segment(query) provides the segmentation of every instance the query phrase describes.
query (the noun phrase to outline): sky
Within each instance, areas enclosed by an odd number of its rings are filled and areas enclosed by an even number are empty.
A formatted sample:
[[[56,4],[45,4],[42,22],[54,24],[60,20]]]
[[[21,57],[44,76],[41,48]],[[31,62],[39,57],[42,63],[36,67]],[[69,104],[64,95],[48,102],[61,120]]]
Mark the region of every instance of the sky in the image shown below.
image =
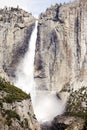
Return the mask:
[[[45,11],[47,7],[50,7],[51,5],[55,5],[55,3],[59,3],[62,2],[60,3],[71,1],[73,0],[0,0],[0,8],[3,8],[5,6],[12,7],[10,6],[17,7],[18,4],[19,6],[19,7],[31,13],[35,16],[38,16],[40,13]]]

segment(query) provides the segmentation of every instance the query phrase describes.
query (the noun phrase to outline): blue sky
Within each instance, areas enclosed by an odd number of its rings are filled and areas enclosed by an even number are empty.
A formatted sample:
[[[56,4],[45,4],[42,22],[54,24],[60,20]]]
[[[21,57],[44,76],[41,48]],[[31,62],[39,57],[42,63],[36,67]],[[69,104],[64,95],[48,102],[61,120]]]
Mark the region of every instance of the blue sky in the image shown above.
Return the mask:
[[[32,13],[34,16],[38,16],[41,12],[45,11],[47,7],[51,7],[49,6],[56,4],[54,3],[58,3],[62,2],[60,3],[71,1],[69,0],[0,0],[0,8],[1,8],[5,6],[10,6],[17,7],[15,6],[19,5],[19,7],[27,11]]]

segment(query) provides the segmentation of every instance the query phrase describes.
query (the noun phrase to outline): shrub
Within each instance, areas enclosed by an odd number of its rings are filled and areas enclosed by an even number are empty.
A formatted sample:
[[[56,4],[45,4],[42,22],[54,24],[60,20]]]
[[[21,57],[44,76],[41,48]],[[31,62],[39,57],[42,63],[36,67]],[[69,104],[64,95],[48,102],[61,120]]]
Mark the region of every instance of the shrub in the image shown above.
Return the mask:
[[[28,128],[28,119],[26,118],[24,119],[25,125],[25,127]]]
[[[4,107],[3,106],[3,102],[1,100],[0,102],[0,108]]]
[[[7,94],[5,98],[4,96],[4,101],[8,103],[11,103],[16,101],[20,101],[24,99],[30,98],[30,93],[29,95],[24,92],[20,89],[16,87],[8,82],[7,83],[4,79],[0,78],[0,90],[3,91],[7,92],[9,94]]]
[[[19,120],[20,120],[20,116],[14,111],[10,110],[6,110],[5,113],[7,115],[7,119],[10,120],[11,118],[15,118]]]

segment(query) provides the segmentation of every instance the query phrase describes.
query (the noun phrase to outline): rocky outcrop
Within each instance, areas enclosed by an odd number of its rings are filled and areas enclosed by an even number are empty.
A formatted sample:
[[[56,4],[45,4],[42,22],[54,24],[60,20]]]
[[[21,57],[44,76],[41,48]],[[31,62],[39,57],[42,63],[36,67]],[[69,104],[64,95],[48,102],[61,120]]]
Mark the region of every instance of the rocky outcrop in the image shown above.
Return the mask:
[[[84,120],[80,118],[71,116],[72,117],[68,116],[58,116],[54,118],[54,120],[50,123],[48,123],[48,122],[41,125],[42,129],[43,130],[47,130],[45,129],[50,130],[83,130],[84,126]]]
[[[87,2],[85,1],[80,1],[78,0],[71,3],[60,5],[62,4],[53,6],[52,7],[47,9],[46,12],[40,15],[38,30],[38,34],[36,48],[35,67],[35,79],[37,84],[37,88],[44,90],[48,90],[59,91],[65,86],[70,87],[68,86],[73,86],[74,90],[79,88],[87,84],[87,44],[86,46],[87,38],[87,11]]]
[[[66,111],[68,114],[69,115],[76,115],[74,116],[78,115],[77,116],[85,118],[87,115],[87,87],[83,87],[77,91],[73,92],[72,91],[68,99],[67,104]]]
[[[87,130],[87,87],[83,87],[78,90],[74,91],[72,90],[71,94],[70,94],[66,104],[66,109],[64,113],[62,114],[64,115],[57,116],[54,118],[52,122],[48,122],[41,124],[41,126],[42,130],[46,130],[44,129],[51,130]],[[65,94],[63,93],[67,91],[66,90],[62,90],[62,92],[60,94],[61,97],[61,94]]]
[[[40,130],[40,127],[38,123],[34,114],[32,106],[31,99],[30,95],[28,95],[21,90],[17,88],[9,83],[0,78],[0,130]]]
[[[17,8],[7,8],[5,7],[4,9],[0,9],[0,60],[0,76],[5,77],[7,80],[9,76],[10,77],[14,77],[15,76],[14,72],[18,63],[21,57],[22,59],[24,55],[28,48],[28,45],[31,34],[32,31],[35,23],[35,18],[29,13],[28,13],[21,9]]]
[[[51,130],[87,130],[87,87],[81,87],[83,88],[78,89],[80,90],[72,91],[67,101],[65,113],[62,114],[64,115],[56,116],[53,120],[53,121],[49,123],[50,122],[43,123],[41,126],[42,130],[46,130],[44,129]],[[61,90],[64,91],[66,90]]]

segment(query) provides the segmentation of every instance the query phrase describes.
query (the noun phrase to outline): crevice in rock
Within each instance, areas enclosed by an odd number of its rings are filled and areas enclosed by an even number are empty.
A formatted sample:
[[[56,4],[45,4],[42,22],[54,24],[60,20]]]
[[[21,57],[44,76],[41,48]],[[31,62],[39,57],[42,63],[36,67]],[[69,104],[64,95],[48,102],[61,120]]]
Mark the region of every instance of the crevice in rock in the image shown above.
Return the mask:
[[[76,37],[76,52],[77,56],[78,60],[77,58],[79,64],[80,62],[81,49],[79,41],[79,37],[80,39],[79,35],[80,31],[79,33],[80,29],[79,31],[80,28],[80,25],[78,15],[77,15],[75,23],[75,27],[76,35],[75,33]]]

